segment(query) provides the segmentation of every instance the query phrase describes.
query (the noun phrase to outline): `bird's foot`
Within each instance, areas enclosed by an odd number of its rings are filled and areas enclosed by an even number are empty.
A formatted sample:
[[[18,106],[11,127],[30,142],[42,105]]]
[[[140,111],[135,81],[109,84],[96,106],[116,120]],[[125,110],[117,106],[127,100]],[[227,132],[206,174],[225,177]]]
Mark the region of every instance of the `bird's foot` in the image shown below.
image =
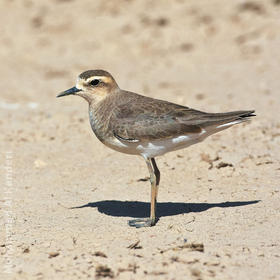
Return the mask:
[[[128,223],[129,226],[138,228],[145,227],[150,227],[155,225],[156,221],[154,219],[146,218],[141,218],[143,219],[139,219],[129,220]]]

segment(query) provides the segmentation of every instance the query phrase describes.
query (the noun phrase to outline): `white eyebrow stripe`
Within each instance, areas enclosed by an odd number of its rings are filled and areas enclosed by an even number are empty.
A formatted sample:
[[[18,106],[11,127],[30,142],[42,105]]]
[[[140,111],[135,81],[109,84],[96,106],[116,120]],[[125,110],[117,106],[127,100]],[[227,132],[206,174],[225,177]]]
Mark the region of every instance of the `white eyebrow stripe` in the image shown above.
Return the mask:
[[[103,78],[106,76],[92,76],[86,80],[90,80]]]
[[[95,79],[99,79],[103,82],[109,84],[113,82],[114,81],[112,77],[104,76],[92,76],[90,77],[85,80],[82,78],[78,77],[76,83],[76,88],[80,89],[84,89],[82,88],[91,82],[91,81]]]
[[[93,76],[89,78],[85,81],[91,81],[95,79],[107,80],[111,80],[111,78],[106,76]]]

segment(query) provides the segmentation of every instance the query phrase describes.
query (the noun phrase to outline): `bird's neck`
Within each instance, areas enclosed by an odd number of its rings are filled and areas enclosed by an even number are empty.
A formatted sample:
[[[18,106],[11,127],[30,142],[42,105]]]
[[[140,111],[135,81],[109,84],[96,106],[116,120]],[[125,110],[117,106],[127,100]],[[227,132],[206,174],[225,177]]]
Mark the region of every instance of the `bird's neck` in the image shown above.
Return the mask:
[[[89,118],[92,129],[95,134],[99,140],[103,142],[105,135],[109,137],[108,132],[110,135],[109,125],[110,119],[111,113],[112,115],[114,104],[113,106],[112,100],[109,96],[99,101],[93,101],[89,103]]]

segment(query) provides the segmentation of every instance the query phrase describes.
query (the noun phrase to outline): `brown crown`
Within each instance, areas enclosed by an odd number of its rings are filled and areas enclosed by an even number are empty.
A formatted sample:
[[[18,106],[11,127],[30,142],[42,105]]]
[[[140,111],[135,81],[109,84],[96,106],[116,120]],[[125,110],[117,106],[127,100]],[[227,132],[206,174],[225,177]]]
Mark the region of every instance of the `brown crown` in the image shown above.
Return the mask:
[[[112,76],[109,72],[99,69],[97,70],[88,70],[84,72],[79,75],[79,78],[86,80],[91,77],[94,76],[103,76],[112,78]]]

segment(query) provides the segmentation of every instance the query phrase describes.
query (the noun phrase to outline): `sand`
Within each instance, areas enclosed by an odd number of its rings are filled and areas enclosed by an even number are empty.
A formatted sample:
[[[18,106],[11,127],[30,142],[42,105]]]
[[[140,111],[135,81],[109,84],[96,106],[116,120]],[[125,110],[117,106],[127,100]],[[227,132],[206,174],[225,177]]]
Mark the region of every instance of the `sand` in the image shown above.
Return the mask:
[[[1,188],[0,279],[183,279],[280,279],[280,217],[279,213],[280,143],[280,51],[280,1],[184,1],[82,1],[67,0],[36,1],[28,0],[14,1],[2,0],[0,4],[0,60],[1,94],[0,98],[1,154]],[[139,157],[126,155],[111,150],[100,143],[90,129],[86,102],[79,97],[55,98],[58,93],[74,85],[77,75],[85,70],[101,68],[112,73],[121,88],[210,112],[219,112],[243,109],[255,109],[257,114],[251,123],[238,125],[211,137],[197,145],[159,157],[157,161],[161,174],[158,209],[159,220],[155,227],[137,229],[127,226],[128,219],[149,216],[150,183],[146,180],[148,173],[144,160]]]

